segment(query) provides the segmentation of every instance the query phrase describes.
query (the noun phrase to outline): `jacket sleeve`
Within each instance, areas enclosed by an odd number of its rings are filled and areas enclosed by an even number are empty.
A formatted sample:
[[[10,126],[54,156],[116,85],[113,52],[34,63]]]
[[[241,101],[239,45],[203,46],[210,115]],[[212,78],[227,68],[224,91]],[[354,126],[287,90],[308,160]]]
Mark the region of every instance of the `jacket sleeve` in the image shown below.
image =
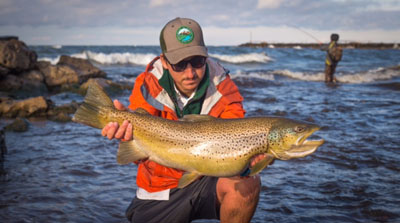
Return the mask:
[[[146,87],[145,84],[145,78],[148,74],[144,72],[137,77],[135,81],[134,87],[131,94],[129,98],[130,103],[129,108],[133,110],[137,109],[138,108],[142,108],[144,109],[151,114],[157,116],[159,116],[160,111],[156,109],[147,102],[144,97],[141,88]]]
[[[226,106],[223,112],[221,113],[220,118],[226,119],[235,118],[244,118],[245,114],[245,110],[244,110],[241,102],[235,102],[227,105]]]
[[[236,85],[231,79],[229,75],[228,74],[226,78],[218,87],[218,91],[223,95],[220,101],[218,106],[222,106],[222,110],[221,113],[217,116],[220,118],[228,119],[233,118],[243,118],[245,115],[245,111],[242,104],[243,98],[239,91],[238,87]]]

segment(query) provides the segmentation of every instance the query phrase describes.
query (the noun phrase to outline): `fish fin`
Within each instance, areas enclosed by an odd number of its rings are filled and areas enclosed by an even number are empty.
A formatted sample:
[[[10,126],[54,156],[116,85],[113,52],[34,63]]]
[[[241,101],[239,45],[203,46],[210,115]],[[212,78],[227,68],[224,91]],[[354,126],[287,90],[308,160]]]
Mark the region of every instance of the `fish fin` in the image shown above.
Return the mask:
[[[186,173],[181,177],[179,181],[178,188],[183,188],[185,187],[194,181],[198,179],[201,175],[197,174],[199,173],[193,172],[188,172]]]
[[[142,108],[138,108],[134,110],[134,113],[145,114],[150,115],[150,113],[146,110]]]
[[[206,115],[193,114],[189,114],[187,115],[186,115],[182,118],[178,120],[180,121],[197,122],[206,121],[210,121],[218,119],[212,116]]]
[[[259,173],[260,172],[274,160],[274,156],[270,154],[266,154],[266,157],[258,162],[251,168],[250,167],[251,172],[250,172],[249,176],[253,176]]]
[[[110,107],[114,108],[112,100],[108,96],[100,86],[97,82],[93,82],[89,87],[83,103],[77,110],[74,115],[72,119],[75,122],[85,124],[92,127],[101,129],[109,122],[103,118],[102,119],[101,111],[103,107]]]
[[[129,141],[121,141],[119,147],[117,154],[117,162],[122,165],[128,164],[133,162],[136,161],[144,159],[148,157],[148,155],[141,151],[138,147],[134,139]]]

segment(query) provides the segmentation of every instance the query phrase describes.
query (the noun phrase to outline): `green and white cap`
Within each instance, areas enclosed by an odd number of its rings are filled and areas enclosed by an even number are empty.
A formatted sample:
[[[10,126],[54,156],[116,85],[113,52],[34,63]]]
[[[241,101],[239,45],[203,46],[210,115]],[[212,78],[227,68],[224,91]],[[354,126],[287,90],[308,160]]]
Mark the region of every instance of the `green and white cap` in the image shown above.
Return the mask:
[[[201,56],[208,57],[207,50],[204,43],[202,31],[200,25],[195,21],[191,19],[178,17],[172,20],[165,25],[160,34],[160,45],[163,53],[171,64],[176,64],[186,58],[193,56]]]

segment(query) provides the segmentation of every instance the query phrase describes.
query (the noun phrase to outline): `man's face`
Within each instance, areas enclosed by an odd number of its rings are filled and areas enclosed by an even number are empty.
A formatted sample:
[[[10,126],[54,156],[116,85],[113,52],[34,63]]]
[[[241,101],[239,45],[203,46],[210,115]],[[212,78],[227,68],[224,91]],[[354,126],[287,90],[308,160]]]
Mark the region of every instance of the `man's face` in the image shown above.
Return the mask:
[[[170,74],[174,81],[176,86],[180,92],[188,97],[194,92],[200,83],[203,78],[205,74],[206,67],[205,63],[198,68],[195,67],[191,64],[203,64],[197,59],[201,58],[191,57],[185,59],[179,63],[177,63],[181,65],[186,63],[186,68],[181,71],[174,68],[167,60],[162,54],[161,56],[161,61],[164,69],[168,69]],[[191,60],[193,62],[187,62]]]

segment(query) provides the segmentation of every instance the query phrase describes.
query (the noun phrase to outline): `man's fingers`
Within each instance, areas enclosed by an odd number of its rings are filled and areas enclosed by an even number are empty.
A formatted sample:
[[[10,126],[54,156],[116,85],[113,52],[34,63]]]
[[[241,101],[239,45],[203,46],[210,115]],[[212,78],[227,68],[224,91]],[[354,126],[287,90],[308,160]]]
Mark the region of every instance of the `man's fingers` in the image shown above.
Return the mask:
[[[267,155],[265,154],[259,154],[252,158],[250,165],[252,167],[258,162],[265,158],[266,158]]]
[[[115,138],[120,139],[125,136],[125,134],[127,127],[129,123],[127,120],[124,120],[124,121],[120,127],[118,129],[115,135]]]
[[[107,138],[111,140],[112,139],[113,139],[117,130],[119,126],[117,122],[113,122],[110,126],[109,130],[107,132]]]
[[[102,133],[102,136],[106,137],[107,135],[107,133],[110,128],[111,123],[108,123],[102,130],[101,135]]]
[[[125,132],[124,139],[125,140],[132,140],[133,128],[132,124],[130,123],[129,123]]]
[[[126,110],[126,107],[120,102],[118,101],[120,100],[115,99],[113,102],[114,105],[116,109],[121,110]]]

